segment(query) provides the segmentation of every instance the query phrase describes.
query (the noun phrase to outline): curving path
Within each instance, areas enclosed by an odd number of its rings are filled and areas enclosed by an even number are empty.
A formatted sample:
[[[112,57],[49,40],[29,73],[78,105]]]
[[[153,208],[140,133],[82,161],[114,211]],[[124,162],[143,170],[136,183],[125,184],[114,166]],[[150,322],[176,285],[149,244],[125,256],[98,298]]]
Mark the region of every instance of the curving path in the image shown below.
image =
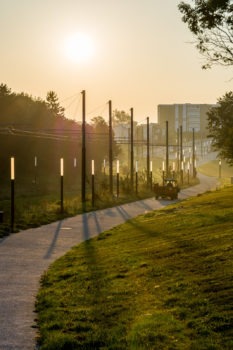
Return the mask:
[[[35,297],[39,287],[39,281],[42,274],[54,260],[66,253],[71,247],[104,231],[122,223],[131,218],[149,211],[159,209],[167,205],[172,202],[166,200],[158,201],[152,198],[122,205],[112,208],[101,210],[80,215],[34,229],[29,229],[7,237],[0,240],[0,350],[33,350],[36,346],[35,338],[37,333],[35,320],[36,316],[34,309]],[[178,198],[183,199],[216,188],[217,180],[203,175],[199,175],[200,180],[200,184],[190,188],[181,191]]]

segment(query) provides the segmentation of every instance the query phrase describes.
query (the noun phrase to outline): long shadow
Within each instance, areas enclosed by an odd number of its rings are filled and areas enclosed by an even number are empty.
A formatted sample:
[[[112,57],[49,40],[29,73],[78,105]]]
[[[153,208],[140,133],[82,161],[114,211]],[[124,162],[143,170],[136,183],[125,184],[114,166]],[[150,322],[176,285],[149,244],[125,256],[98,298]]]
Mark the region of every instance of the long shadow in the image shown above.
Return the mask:
[[[82,215],[82,219],[83,237],[85,241],[89,239],[90,237],[90,233],[88,223],[88,215],[90,214],[85,213],[83,214]]]
[[[116,206],[116,209],[123,218],[124,220],[128,220],[132,218],[128,213],[122,206],[118,206],[117,208]]]
[[[56,245],[57,240],[59,235],[63,220],[62,220],[60,221],[59,221],[56,229],[54,233],[54,236],[51,244],[49,248],[44,256],[44,259],[49,259],[51,256]]]
[[[93,211],[94,222],[95,220],[97,234],[99,234],[103,231],[99,222],[98,218],[95,211],[94,213]]]
[[[5,236],[4,235],[1,239],[0,237],[0,245],[3,245],[5,241],[6,241],[9,236],[9,235]]]
[[[140,206],[148,210],[151,210],[152,212],[153,208],[146,203],[145,202],[144,200],[143,200],[139,202]]]
[[[96,212],[92,212],[90,213],[86,213],[82,215],[82,224],[83,234],[83,238],[85,241],[91,238],[92,236],[89,225],[88,224],[88,219],[92,217],[95,223],[95,228],[92,230],[98,234],[100,234],[103,230],[101,227],[100,223],[97,216]]]

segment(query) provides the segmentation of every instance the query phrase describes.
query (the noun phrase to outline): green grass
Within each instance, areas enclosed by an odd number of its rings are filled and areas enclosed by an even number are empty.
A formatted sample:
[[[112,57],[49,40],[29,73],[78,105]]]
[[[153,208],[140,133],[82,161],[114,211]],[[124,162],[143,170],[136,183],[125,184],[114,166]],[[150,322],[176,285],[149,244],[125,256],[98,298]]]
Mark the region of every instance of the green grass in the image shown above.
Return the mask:
[[[36,309],[38,313],[39,340],[40,350],[79,349],[125,349],[140,350],[149,349],[208,350],[233,349],[233,272],[232,234],[233,210],[232,206],[233,186],[203,195],[170,206],[162,210],[148,213],[103,233],[96,238],[80,244],[54,263],[42,277],[40,290],[37,297]]]
[[[204,164],[198,167],[198,172],[200,172],[208,176],[212,176],[219,177],[219,160],[214,160],[212,161]],[[222,185],[229,185],[231,182],[231,177],[233,177],[233,167],[230,167],[223,159],[221,162],[221,179],[219,179]]]

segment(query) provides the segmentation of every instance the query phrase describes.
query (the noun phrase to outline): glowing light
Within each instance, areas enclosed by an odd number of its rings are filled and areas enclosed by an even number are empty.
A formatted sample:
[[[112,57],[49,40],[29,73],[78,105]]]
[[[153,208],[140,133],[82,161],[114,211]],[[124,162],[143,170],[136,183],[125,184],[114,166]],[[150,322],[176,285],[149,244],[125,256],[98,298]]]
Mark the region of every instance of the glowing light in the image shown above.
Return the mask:
[[[119,160],[117,160],[116,166],[117,170],[116,168],[117,174],[119,174]]]
[[[11,157],[11,180],[15,180],[15,168],[14,157]]]
[[[94,44],[91,38],[87,34],[81,33],[76,33],[65,40],[65,45],[64,50],[66,55],[68,59],[76,63],[81,63],[89,61],[93,55],[95,50],[94,49]]]
[[[62,157],[60,160],[60,175],[63,176],[64,174],[64,161]]]

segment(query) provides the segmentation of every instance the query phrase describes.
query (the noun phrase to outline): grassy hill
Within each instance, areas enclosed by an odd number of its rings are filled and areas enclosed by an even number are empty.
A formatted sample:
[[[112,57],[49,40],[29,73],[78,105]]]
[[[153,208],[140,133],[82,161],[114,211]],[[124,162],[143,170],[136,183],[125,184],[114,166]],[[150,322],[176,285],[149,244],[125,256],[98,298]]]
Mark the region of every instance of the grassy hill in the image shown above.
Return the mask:
[[[39,342],[41,350],[78,349],[172,349],[213,350],[233,348],[233,277],[232,234],[233,210],[232,206],[233,186],[205,194],[170,206],[162,210],[149,213],[103,233],[98,237],[85,242],[75,248],[54,263],[42,278],[41,285],[36,304],[40,334]]]
[[[208,176],[212,176],[219,177],[219,159],[218,161],[217,159],[210,162],[204,164],[198,167],[198,172],[200,172]],[[221,181],[222,185],[229,185],[231,182],[231,177],[233,177],[233,167],[230,167],[223,159],[221,162]]]

